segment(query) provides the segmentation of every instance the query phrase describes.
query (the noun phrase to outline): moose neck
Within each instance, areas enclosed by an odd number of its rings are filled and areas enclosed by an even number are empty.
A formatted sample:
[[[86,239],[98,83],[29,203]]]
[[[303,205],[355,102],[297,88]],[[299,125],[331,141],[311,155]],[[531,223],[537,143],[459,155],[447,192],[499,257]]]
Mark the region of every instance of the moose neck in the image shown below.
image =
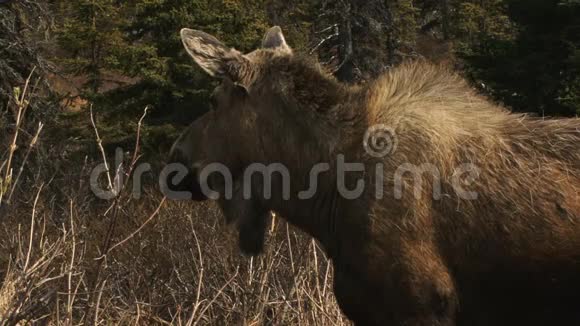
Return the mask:
[[[248,112],[248,120],[256,121],[242,133],[252,139],[259,139],[259,144],[242,152],[246,164],[258,163],[267,166],[275,165],[288,172],[290,191],[285,191],[283,177],[272,177],[271,198],[267,200],[266,206],[276,212],[293,224],[319,240],[332,256],[335,220],[343,199],[339,195],[337,188],[336,168],[339,155],[344,155],[347,161],[355,162],[363,148],[362,142],[367,121],[364,109],[364,89],[341,84],[310,63],[299,59],[288,61],[275,62],[276,68],[293,77],[289,85],[275,78],[262,80],[260,84],[262,88],[254,89],[255,97],[261,101],[259,113]],[[314,190],[310,196],[304,196],[305,191]],[[320,173],[313,173],[321,168]],[[276,76],[282,74],[278,70]],[[290,194],[285,198],[285,192]]]
[[[285,219],[291,224],[297,227],[319,241],[325,249],[328,255],[332,257],[336,247],[335,221],[338,217],[337,214],[341,199],[332,182],[328,182],[325,178],[321,178],[315,192],[311,197],[305,198],[300,198],[293,194],[288,200],[276,195],[268,202],[270,209]]]
[[[321,120],[311,119],[300,124],[280,126],[272,133],[276,135],[262,141],[266,144],[272,142],[268,149],[263,151],[264,155],[259,161],[266,166],[280,168],[287,172],[287,180],[278,172],[272,173],[270,197],[267,201],[266,206],[284,218],[289,222],[317,239],[323,246],[331,257],[334,257],[338,246],[335,226],[337,219],[341,218],[338,214],[344,214],[341,208],[345,200],[338,191],[337,166],[340,155],[347,162],[356,162],[359,152],[363,150],[362,140],[363,136],[351,132],[360,121],[353,119],[344,120],[334,119]],[[345,112],[353,109],[352,102],[337,104],[345,107]],[[348,189],[353,189],[353,182],[346,180]],[[306,115],[302,120],[308,120]]]
[[[354,221],[362,221],[368,218],[368,206],[369,194],[368,189],[364,189],[358,196],[346,196],[344,192],[339,191],[339,187],[350,190],[357,188],[356,184],[365,177],[364,173],[345,173],[343,186],[339,186],[336,165],[330,164],[329,170],[317,174],[316,178],[302,176],[296,177],[291,175],[289,197],[284,197],[285,190],[280,182],[281,178],[273,178],[273,185],[270,199],[266,200],[266,207],[278,214],[292,224],[318,240],[323,246],[330,257],[337,258],[341,249],[341,241],[348,241],[352,231],[357,230],[354,234],[365,234],[364,223],[350,223]]]

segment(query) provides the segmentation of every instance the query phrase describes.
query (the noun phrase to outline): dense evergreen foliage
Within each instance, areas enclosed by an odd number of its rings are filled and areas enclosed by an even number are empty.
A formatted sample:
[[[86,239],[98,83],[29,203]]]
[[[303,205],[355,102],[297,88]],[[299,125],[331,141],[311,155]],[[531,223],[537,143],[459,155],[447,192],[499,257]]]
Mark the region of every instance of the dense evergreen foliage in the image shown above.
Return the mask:
[[[466,50],[461,52],[469,73],[476,79],[486,83],[486,90],[509,106],[518,111],[531,112],[544,116],[562,115],[571,116],[580,112],[580,4],[576,1],[540,0],[494,0],[495,4],[491,10],[502,10],[498,15],[492,14],[490,22],[483,20],[477,29],[484,31],[477,42],[469,42]],[[466,16],[461,21],[468,21],[473,18]]]
[[[18,88],[23,85],[29,77],[34,88],[33,97],[30,102],[34,114],[43,116],[44,120],[55,113],[55,106],[50,104],[50,91],[43,82],[37,78],[44,71],[49,71],[52,67],[41,51],[42,47],[46,47],[49,41],[44,34],[50,29],[48,8],[42,1],[28,1],[0,4],[0,128],[5,122],[5,110],[16,110],[15,96],[21,95],[23,90]]]
[[[420,58],[451,65],[464,73],[483,92],[514,110],[545,116],[574,116],[580,112],[580,2],[576,0],[303,0],[290,1],[270,0],[82,0],[76,1],[52,0],[46,10],[52,10],[51,33],[38,29],[36,38],[42,37],[52,45],[44,47],[61,74],[77,77],[81,97],[91,102],[99,114],[106,141],[114,146],[131,142],[138,118],[146,105],[151,108],[144,131],[151,150],[159,151],[158,145],[172,139],[181,125],[189,122],[207,110],[208,95],[214,83],[193,65],[180,44],[178,31],[183,27],[202,29],[219,37],[244,52],[258,46],[264,31],[271,25],[282,25],[290,42],[298,51],[312,53],[341,80],[352,83],[364,83],[403,61]],[[22,54],[22,60],[3,60],[2,84],[11,84],[9,73],[21,81],[32,65],[38,65],[35,46],[27,46],[25,52],[6,47],[7,59]],[[13,3],[0,5],[3,26],[0,42],[16,37],[19,31],[31,39],[31,28],[14,30],[15,19],[22,10]],[[6,102],[10,89],[3,86],[2,101]],[[115,84],[118,78],[125,82]],[[86,109],[77,114],[86,115]]]

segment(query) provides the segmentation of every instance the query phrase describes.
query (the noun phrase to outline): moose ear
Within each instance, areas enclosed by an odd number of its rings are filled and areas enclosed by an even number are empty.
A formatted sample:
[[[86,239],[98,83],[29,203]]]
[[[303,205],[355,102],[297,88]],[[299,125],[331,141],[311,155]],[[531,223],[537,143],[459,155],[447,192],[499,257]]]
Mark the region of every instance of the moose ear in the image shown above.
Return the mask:
[[[292,49],[287,44],[284,36],[280,27],[278,26],[274,26],[267,31],[263,39],[262,44],[262,48],[269,49],[274,49],[289,53],[290,54],[292,53]]]
[[[217,77],[221,78],[226,77],[232,78],[232,80],[239,80],[243,76],[239,76],[240,71],[242,71],[244,65],[248,64],[248,60],[237,50],[228,47],[211,35],[201,31],[184,28],[180,33],[183,44],[188,53],[200,67],[213,77]]]

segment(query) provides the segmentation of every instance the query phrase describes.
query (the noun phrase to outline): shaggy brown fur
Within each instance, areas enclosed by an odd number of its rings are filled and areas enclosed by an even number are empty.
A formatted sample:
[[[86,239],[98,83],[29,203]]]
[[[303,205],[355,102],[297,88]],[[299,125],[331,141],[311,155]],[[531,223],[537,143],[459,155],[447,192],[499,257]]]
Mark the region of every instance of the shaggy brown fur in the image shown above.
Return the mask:
[[[365,87],[350,87],[339,83],[310,60],[294,54],[286,44],[279,28],[274,28],[266,35],[263,48],[246,55],[228,48],[211,36],[198,31],[184,30],[182,36],[186,48],[196,62],[209,73],[225,80],[215,93],[217,108],[191,125],[174,146],[171,157],[188,165],[195,176],[208,163],[219,162],[231,169],[236,181],[233,200],[219,200],[227,218],[238,221],[242,249],[252,254],[263,244],[265,211],[274,211],[318,239],[333,260],[335,275],[335,294],[344,313],[359,325],[515,325],[578,324],[580,320],[580,119],[548,120],[512,114],[476,94],[461,78],[446,69],[418,62],[402,65]],[[244,167],[257,162],[265,164],[284,163],[291,175],[290,199],[282,198],[282,179],[277,174],[272,177],[272,198],[264,198],[262,180],[243,179]],[[397,138],[396,150],[379,160],[365,152],[363,141],[367,128],[379,124],[390,126]],[[366,182],[363,195],[356,199],[345,199],[337,189],[337,157],[341,153],[347,162],[363,162],[367,173],[347,173],[346,186],[352,190],[360,178]],[[438,199],[433,196],[435,178],[430,172],[419,175],[401,174],[403,194],[399,199],[395,193],[398,168],[410,164],[417,166],[428,163],[439,171],[442,193]],[[478,193],[475,200],[466,200],[456,192],[457,168],[469,163],[480,170],[476,180],[458,180],[470,191]],[[319,175],[317,192],[313,198],[301,199],[297,194],[309,186],[309,173],[313,164],[327,162],[331,171]],[[253,196],[250,200],[242,198],[239,185],[250,182]],[[383,164],[381,183],[377,184],[374,172],[377,163]],[[417,193],[412,190],[418,177],[424,186]],[[374,190],[377,186],[383,189],[384,197],[377,200]],[[214,189],[223,189],[223,182],[210,180]]]

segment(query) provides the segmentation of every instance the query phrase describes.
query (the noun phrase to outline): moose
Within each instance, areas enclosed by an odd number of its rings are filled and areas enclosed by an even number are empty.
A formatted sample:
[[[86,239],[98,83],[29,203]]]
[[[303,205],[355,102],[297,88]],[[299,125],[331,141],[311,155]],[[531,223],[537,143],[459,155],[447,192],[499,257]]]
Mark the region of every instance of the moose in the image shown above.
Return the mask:
[[[213,36],[198,30],[182,29],[181,36],[185,49],[201,69],[221,82],[212,95],[213,108],[191,124],[173,145],[169,161],[186,166],[186,175],[177,181],[175,175],[167,175],[167,192],[187,191],[187,198],[198,201],[216,199],[227,221],[238,226],[240,249],[254,256],[262,251],[269,212],[274,212],[316,239],[332,260],[334,271],[334,294],[344,314],[357,325],[580,325],[580,118],[547,119],[514,113],[478,94],[464,79],[450,69],[420,61],[404,63],[371,82],[354,86],[339,82],[314,59],[293,51],[278,26],[266,32],[261,48],[245,54],[227,46]],[[249,166],[263,166],[264,175],[246,173]],[[345,172],[344,165],[357,163],[359,168]],[[345,190],[359,189],[357,196],[345,196]],[[382,129],[382,140],[368,131]],[[389,149],[377,155],[372,146]]]

